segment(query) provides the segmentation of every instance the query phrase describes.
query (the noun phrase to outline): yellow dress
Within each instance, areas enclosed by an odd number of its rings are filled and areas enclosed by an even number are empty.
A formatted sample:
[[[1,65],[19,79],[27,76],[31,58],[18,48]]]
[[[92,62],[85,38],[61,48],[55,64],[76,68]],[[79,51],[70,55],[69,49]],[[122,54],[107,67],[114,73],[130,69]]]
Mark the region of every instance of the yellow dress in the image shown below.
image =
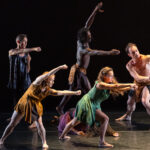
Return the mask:
[[[45,90],[44,91],[43,93],[42,91],[42,87],[41,85],[37,85],[31,84],[30,86],[24,94],[20,99],[16,105],[14,109],[19,113],[22,113],[20,114],[25,115],[25,121],[28,121],[26,122],[31,123],[32,121],[32,116],[33,108],[37,110],[36,111],[38,115],[38,116],[42,116],[43,112],[43,107],[41,103],[42,100],[49,95],[50,95],[50,91],[51,89],[47,86]]]

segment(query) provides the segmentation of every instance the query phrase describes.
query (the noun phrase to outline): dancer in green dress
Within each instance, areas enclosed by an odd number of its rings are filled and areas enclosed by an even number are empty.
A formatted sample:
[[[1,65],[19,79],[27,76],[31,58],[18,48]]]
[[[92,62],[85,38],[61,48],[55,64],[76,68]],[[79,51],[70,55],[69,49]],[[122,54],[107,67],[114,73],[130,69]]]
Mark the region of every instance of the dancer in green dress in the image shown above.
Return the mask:
[[[125,91],[129,90],[132,88],[136,88],[136,85],[131,83],[122,84],[117,82],[117,81],[114,76],[113,69],[109,67],[105,67],[100,70],[100,71],[96,82],[92,89],[86,94],[84,95],[78,103],[76,107],[76,111],[75,116],[66,126],[64,130],[59,138],[60,140],[65,139],[69,139],[70,137],[65,135],[69,132],[69,131],[71,128],[75,126],[81,122],[85,123],[89,125],[89,127],[93,127],[93,126],[95,122],[99,122],[101,126],[100,127],[100,136],[99,147],[102,148],[108,147],[112,147],[114,146],[105,142],[105,135],[109,120],[108,116],[101,110],[101,106],[100,106],[102,102],[109,98],[110,94],[114,95],[116,96],[120,94],[123,95]]]

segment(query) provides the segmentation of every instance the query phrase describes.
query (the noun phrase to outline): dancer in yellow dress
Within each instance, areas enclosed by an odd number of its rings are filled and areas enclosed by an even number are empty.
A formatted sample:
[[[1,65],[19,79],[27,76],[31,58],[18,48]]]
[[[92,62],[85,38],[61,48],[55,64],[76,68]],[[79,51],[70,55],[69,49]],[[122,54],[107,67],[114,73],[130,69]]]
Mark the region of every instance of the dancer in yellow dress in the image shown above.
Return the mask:
[[[55,78],[55,73],[61,69],[65,69],[69,68],[65,65],[62,65],[48,72],[46,72],[40,76],[36,78],[36,79],[30,86],[24,94],[20,99],[16,105],[10,122],[6,128],[0,140],[0,144],[3,144],[6,138],[11,134],[13,130],[23,117],[25,116],[25,121],[31,123],[34,121],[35,121],[38,131],[42,141],[42,147],[44,148],[48,148],[48,146],[46,140],[46,134],[45,129],[42,122],[43,107],[41,103],[42,100],[49,95],[73,95],[80,95],[81,93],[81,91],[80,90],[76,91],[69,91],[65,90],[63,91],[57,90],[50,88],[53,86]]]

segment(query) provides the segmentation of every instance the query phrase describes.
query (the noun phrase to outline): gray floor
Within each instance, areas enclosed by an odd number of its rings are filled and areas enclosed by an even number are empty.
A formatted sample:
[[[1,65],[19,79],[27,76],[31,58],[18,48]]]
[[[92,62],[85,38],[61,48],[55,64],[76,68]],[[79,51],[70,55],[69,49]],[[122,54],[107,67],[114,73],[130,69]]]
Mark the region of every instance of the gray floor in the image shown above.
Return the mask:
[[[150,150],[150,117],[145,113],[147,112],[134,112],[132,122],[127,121],[123,122],[115,122],[114,119],[118,117],[124,113],[116,112],[109,112],[111,113],[107,113],[110,118],[110,123],[112,127],[120,133],[120,137],[117,138],[106,136],[106,141],[112,144],[114,144],[114,148],[110,148],[113,150]],[[47,133],[47,141],[49,146],[50,146],[49,150],[94,150],[101,149],[98,146],[99,137],[92,137],[88,138],[79,136],[72,135],[70,141],[65,141],[63,142],[58,140],[57,126],[55,125],[51,125],[50,121],[52,116],[51,112],[48,114],[44,115],[44,123]],[[27,124],[25,124],[23,120],[16,128],[12,135],[9,136],[4,145],[0,147],[0,149],[5,150],[41,150],[41,142],[36,130],[31,130],[27,128]],[[7,124],[7,122],[5,121],[8,116],[8,114],[0,114],[1,119],[0,128],[0,136],[1,136],[4,129]]]

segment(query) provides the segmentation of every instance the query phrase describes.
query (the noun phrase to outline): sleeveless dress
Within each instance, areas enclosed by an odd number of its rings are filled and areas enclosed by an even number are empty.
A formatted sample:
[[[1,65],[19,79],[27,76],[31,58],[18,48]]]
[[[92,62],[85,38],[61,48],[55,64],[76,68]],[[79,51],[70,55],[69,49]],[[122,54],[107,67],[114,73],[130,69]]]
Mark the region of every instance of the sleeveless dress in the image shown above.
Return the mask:
[[[78,103],[77,103],[75,116],[77,119],[78,120],[89,125],[91,128],[94,125],[95,121],[95,115],[96,109],[100,109],[101,111],[101,106],[100,106],[102,102],[109,98],[110,95],[109,90],[104,89],[100,90],[96,88],[96,84],[99,82],[97,80],[95,84],[93,87],[87,94],[82,97]]]
[[[9,73],[9,77],[8,88],[21,91],[25,91],[30,85],[31,84],[31,80],[28,72],[27,71],[27,59],[28,55],[27,53],[23,56],[15,55],[9,56],[10,69]]]
[[[24,94],[20,99],[16,105],[14,109],[18,112],[22,114],[23,115],[25,115],[25,122],[26,120],[29,124],[30,123],[34,120],[35,120],[40,116],[42,116],[43,112],[43,107],[41,103],[42,100],[49,95],[50,95],[50,92],[51,88],[47,87],[46,86],[46,90],[43,92],[41,91],[42,89],[41,85],[37,85],[31,84],[30,86]]]

